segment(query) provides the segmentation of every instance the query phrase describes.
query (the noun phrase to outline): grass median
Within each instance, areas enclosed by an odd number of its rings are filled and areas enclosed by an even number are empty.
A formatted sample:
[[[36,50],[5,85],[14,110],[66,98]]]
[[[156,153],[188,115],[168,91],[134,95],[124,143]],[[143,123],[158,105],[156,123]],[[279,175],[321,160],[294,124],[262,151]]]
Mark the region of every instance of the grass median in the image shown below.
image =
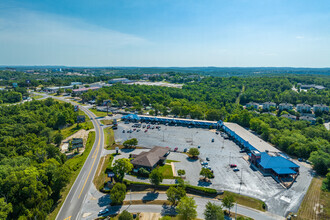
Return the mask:
[[[103,112],[96,110],[98,109],[93,108],[89,109],[89,110],[94,113],[97,117],[103,117],[107,116],[107,112]]]
[[[95,141],[95,132],[90,132],[88,136],[88,138],[85,151],[80,155],[73,157],[73,158],[66,161],[63,166],[68,166],[68,168],[72,171],[71,175],[70,180],[66,187],[63,188],[61,194],[61,198],[57,203],[57,205],[55,209],[48,215],[47,219],[51,220],[55,219],[68,194],[71,188],[80,172],[80,171],[88,156],[90,152]]]
[[[318,177],[314,177],[312,181],[306,194],[300,206],[297,217],[293,219],[305,220],[310,219],[330,219],[330,192],[326,192],[321,190],[322,182],[322,178]]]

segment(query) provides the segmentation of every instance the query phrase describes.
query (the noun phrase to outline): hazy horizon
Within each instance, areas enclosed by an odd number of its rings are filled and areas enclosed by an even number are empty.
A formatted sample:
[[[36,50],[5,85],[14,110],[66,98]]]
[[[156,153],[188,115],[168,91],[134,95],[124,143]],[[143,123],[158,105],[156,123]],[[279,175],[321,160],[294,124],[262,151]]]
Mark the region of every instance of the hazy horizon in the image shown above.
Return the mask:
[[[182,0],[174,1],[161,0],[157,1],[146,0],[132,1],[127,0],[117,1],[101,0],[97,1],[79,0],[66,1],[36,0],[32,2],[27,0],[3,0],[0,4],[0,66],[59,66],[82,67],[226,67],[259,67],[326,68],[330,66],[330,4],[325,0],[314,2],[306,0],[250,0],[218,1],[214,0],[204,1]]]

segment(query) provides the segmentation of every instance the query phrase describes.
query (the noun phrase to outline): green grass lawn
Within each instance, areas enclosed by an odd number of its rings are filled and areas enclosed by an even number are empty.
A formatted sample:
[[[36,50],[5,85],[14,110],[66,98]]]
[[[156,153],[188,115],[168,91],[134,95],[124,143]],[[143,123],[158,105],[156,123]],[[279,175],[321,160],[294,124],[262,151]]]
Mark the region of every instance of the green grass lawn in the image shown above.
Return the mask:
[[[113,120],[100,120],[101,123],[105,125],[111,125],[113,122]]]
[[[73,170],[72,174],[70,178],[70,181],[67,186],[63,188],[61,194],[61,198],[58,202],[58,204],[54,210],[47,216],[47,219],[51,220],[55,219],[68,194],[78,175],[84,163],[90,152],[95,141],[95,132],[90,132],[88,136],[88,138],[85,151],[80,155],[77,156],[70,159],[65,162],[64,166],[68,166],[71,170]]]
[[[172,160],[168,160],[168,159],[164,162],[167,163],[175,162],[179,162],[181,161]]]
[[[108,127],[104,129],[104,144],[106,149],[111,149],[114,144],[115,141],[114,136],[114,132],[112,128]]]
[[[97,109],[92,108],[88,110],[92,111],[97,117],[104,117],[108,115],[106,114],[108,113],[104,112],[97,111]]]
[[[224,191],[224,194],[219,196],[220,199],[222,199],[226,196],[232,195],[235,199],[236,202],[237,200],[237,203],[242,205],[245,206],[262,211],[265,211],[264,206],[264,202],[263,202],[260,200],[250,197],[238,194],[232,192]]]
[[[166,164],[162,166],[158,166],[159,169],[162,174],[163,174],[165,180],[166,179],[174,179],[173,173],[172,171],[172,167],[173,166],[169,165]]]
[[[31,97],[34,99],[39,99],[44,97],[41,95],[35,95]]]

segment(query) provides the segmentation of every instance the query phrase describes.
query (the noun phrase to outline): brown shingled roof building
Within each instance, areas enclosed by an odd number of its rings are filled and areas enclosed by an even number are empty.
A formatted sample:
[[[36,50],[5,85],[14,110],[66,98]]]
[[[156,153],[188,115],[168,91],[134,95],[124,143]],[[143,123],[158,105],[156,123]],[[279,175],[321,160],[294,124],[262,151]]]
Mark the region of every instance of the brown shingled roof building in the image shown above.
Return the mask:
[[[154,147],[148,152],[143,152],[137,155],[132,154],[131,157],[135,158],[131,161],[131,162],[136,169],[143,167],[144,168],[151,171],[154,168],[158,165],[163,164],[164,164],[165,160],[169,153],[170,148],[160,147]]]

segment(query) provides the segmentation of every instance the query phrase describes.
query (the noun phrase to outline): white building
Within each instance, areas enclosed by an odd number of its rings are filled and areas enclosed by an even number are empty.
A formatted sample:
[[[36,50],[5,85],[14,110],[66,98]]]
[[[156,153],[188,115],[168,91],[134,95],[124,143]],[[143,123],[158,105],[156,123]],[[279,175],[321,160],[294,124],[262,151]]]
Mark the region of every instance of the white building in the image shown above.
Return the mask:
[[[315,124],[316,123],[316,119],[312,117],[304,116],[303,116],[298,119],[301,120],[302,120],[310,122],[311,124]]]
[[[267,110],[271,108],[272,107],[276,108],[277,104],[276,106],[276,103],[272,102],[266,102],[262,104],[263,109]]]
[[[131,81],[129,79],[125,78],[115,78],[108,81],[109,84],[122,83],[128,83]]]
[[[318,111],[322,112],[326,111],[324,112],[329,112],[329,107],[323,104],[317,104],[313,106],[313,108],[314,112]]]
[[[293,109],[293,105],[289,103],[280,103],[279,106],[279,110],[282,110],[280,111],[285,110],[292,110]]]
[[[252,107],[256,109],[260,108],[259,107],[259,104],[258,103],[250,102],[246,104],[246,108]]]
[[[298,104],[296,107],[297,111],[300,112],[310,112],[311,110],[311,106],[307,104]]]

